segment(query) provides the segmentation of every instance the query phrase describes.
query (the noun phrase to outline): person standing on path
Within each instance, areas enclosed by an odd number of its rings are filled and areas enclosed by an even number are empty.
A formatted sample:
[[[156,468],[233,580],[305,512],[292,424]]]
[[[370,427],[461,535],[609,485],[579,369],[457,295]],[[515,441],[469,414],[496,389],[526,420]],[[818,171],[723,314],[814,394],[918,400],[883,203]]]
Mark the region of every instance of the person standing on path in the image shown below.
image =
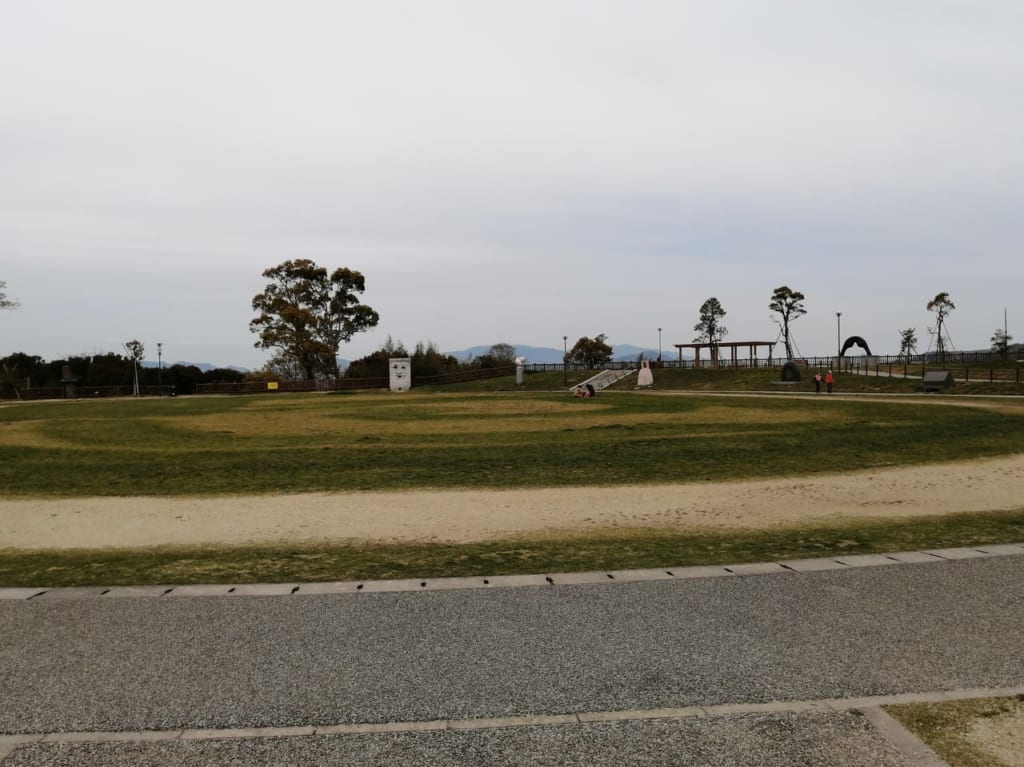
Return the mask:
[[[828,370],[825,377],[825,381],[827,389],[827,393],[832,393],[833,389],[834,382],[834,378],[832,370]]]
[[[814,381],[815,389],[816,393],[820,393],[822,380],[822,376],[819,371],[814,377]]]

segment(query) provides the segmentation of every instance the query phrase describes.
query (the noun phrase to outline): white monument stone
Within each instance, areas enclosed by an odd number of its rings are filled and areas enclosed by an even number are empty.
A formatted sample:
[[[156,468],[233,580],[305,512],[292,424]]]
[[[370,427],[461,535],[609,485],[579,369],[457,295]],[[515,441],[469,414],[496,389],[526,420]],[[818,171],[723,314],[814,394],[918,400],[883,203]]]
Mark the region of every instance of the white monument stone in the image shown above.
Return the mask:
[[[524,367],[526,363],[526,357],[521,356],[515,358],[516,372],[516,385],[523,385],[524,373]]]
[[[654,384],[653,373],[647,360],[643,360],[641,363],[641,367],[638,373],[637,384],[638,387],[650,387]]]
[[[390,390],[393,392],[402,392],[409,391],[411,387],[411,358],[389,358],[390,384]]]

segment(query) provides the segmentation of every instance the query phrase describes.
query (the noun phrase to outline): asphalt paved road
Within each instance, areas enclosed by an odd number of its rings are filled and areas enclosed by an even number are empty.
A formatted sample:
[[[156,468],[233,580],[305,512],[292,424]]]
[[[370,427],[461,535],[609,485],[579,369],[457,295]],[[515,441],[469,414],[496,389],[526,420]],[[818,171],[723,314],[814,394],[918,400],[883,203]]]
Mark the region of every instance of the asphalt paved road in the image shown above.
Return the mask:
[[[0,602],[0,733],[258,727],[420,721],[854,697],[907,692],[1024,685],[1024,557],[1007,557],[767,576],[419,593]],[[16,749],[2,763],[9,764],[546,764],[718,764],[906,764],[852,712],[795,712],[703,720],[598,724],[466,732],[149,744],[42,744]],[[729,744],[729,757],[715,756],[716,744]],[[832,761],[826,753],[838,749],[848,761]]]

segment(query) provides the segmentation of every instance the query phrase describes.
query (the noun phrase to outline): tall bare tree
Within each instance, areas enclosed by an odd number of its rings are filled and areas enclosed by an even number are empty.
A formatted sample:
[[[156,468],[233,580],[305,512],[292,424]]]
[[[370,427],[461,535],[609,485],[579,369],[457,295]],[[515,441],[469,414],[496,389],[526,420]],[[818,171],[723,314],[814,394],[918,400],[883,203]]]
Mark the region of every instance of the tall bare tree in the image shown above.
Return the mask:
[[[132,365],[133,373],[133,392],[135,396],[139,396],[140,392],[139,385],[139,378],[138,369],[139,363],[143,360],[145,351],[143,342],[136,340],[132,340],[124,343],[124,348]]]
[[[941,292],[934,297],[926,306],[927,310],[936,313],[936,324],[935,333],[937,341],[936,344],[936,349],[939,361],[944,361],[945,347],[945,342],[948,336],[944,331],[944,325],[949,313],[956,309],[955,304],[950,300],[948,292]]]
[[[774,291],[769,306],[770,310],[779,314],[788,361],[794,358],[790,334],[790,324],[801,316],[807,313],[802,304],[806,296],[801,292],[792,290],[787,286],[779,286]]]

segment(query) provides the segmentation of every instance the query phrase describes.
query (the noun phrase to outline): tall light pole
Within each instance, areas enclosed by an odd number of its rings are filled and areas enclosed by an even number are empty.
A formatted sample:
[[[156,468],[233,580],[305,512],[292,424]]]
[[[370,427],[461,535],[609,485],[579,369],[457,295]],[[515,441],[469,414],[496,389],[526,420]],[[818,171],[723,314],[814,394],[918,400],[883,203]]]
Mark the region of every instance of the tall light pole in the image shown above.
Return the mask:
[[[837,322],[837,366],[839,363],[839,358],[841,355],[841,349],[842,345],[841,338],[841,318],[842,312],[836,312]]]
[[[660,364],[662,360],[662,328],[660,327],[658,328],[659,340],[659,344],[658,349],[659,353],[658,358],[658,363]]]
[[[563,335],[563,379],[564,385],[567,385],[567,335]]]
[[[157,342],[158,354],[158,396],[162,396],[162,342]]]
[[[1007,310],[1004,306],[1004,333],[1002,346],[1003,356],[1004,359],[1008,359],[1009,342],[1007,316]]]

